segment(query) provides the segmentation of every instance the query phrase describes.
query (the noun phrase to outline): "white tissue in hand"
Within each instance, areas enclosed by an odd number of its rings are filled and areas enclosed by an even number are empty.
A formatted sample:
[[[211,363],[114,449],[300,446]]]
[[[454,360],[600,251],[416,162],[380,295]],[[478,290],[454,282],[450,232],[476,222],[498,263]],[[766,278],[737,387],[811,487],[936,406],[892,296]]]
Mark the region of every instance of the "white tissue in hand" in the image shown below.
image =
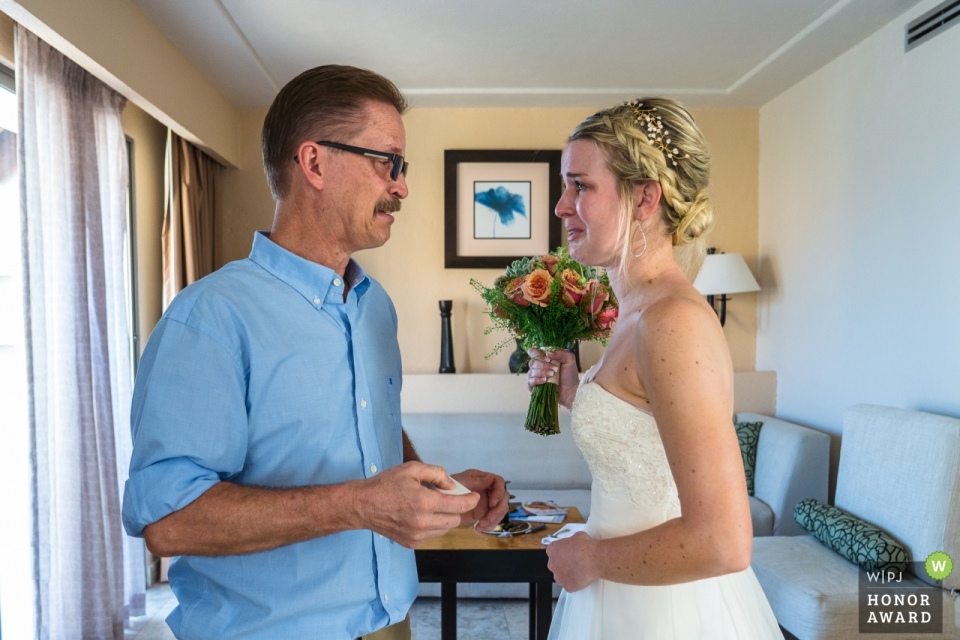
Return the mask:
[[[576,523],[569,523],[552,535],[545,536],[542,540],[542,544],[547,545],[555,541],[566,538],[571,537],[577,533],[586,530],[586,524]]]
[[[460,483],[455,479],[451,478],[451,480],[455,485],[454,489],[450,490],[442,489],[431,483],[426,482],[421,483],[426,487],[448,495],[463,495],[471,493],[471,491]]]

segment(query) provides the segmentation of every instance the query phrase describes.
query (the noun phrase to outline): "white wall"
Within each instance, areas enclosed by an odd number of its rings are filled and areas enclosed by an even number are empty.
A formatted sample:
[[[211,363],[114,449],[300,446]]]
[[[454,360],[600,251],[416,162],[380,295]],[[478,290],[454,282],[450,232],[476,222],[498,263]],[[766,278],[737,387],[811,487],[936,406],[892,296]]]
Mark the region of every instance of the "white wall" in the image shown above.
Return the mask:
[[[903,26],[938,3],[933,0],[924,2],[760,109],[760,198],[759,247],[762,293],[759,300],[757,369],[778,371],[778,416],[833,433],[832,475],[835,479],[843,409],[863,401],[960,417],[960,27],[955,27],[905,54]]]

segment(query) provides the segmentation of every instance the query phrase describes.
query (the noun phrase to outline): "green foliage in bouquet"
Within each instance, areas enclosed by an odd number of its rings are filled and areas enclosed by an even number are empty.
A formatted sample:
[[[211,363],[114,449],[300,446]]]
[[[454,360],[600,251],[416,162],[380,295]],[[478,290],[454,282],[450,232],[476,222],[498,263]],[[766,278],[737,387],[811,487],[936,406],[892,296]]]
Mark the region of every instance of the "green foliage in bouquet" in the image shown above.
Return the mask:
[[[488,358],[517,339],[523,349],[537,348],[545,350],[566,349],[576,341],[598,340],[605,344],[613,330],[618,315],[618,303],[605,273],[577,262],[562,247],[550,254],[517,260],[489,287],[475,280],[470,282],[488,305],[486,310],[494,325],[485,331],[507,330],[510,336],[496,346]],[[525,428],[541,435],[559,434],[559,393],[556,383],[547,383],[534,388]]]

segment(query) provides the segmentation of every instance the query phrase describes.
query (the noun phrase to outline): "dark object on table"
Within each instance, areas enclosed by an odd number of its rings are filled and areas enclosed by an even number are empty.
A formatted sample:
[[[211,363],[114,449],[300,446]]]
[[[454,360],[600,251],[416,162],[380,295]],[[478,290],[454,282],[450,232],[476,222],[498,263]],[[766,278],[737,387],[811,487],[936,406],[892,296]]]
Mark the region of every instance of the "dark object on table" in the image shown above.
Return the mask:
[[[439,373],[456,373],[452,341],[452,331],[451,324],[452,304],[452,300],[440,300],[439,304],[441,319],[441,349]]]
[[[477,528],[478,532],[491,535],[503,536],[518,535],[529,533],[535,530],[539,530],[546,527],[535,528],[531,523],[523,521],[510,520],[507,522],[498,524],[489,531]]]
[[[520,340],[516,339],[517,348],[511,355],[509,361],[509,368],[510,372],[516,374],[523,373],[527,373],[529,369],[529,362],[530,358],[526,351],[522,349]]]

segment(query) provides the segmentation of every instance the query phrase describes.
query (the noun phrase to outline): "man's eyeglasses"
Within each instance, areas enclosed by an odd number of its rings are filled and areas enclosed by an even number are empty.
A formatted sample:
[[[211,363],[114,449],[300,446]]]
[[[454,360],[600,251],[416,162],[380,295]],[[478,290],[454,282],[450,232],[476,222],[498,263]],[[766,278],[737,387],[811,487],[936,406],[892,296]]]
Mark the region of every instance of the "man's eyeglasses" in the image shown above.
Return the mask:
[[[341,150],[382,160],[388,160],[392,162],[391,175],[391,180],[396,181],[401,174],[405,177],[408,171],[409,163],[404,160],[403,156],[397,154],[384,152],[328,141],[317,141],[316,144]],[[299,163],[299,158],[295,155],[294,160]]]

